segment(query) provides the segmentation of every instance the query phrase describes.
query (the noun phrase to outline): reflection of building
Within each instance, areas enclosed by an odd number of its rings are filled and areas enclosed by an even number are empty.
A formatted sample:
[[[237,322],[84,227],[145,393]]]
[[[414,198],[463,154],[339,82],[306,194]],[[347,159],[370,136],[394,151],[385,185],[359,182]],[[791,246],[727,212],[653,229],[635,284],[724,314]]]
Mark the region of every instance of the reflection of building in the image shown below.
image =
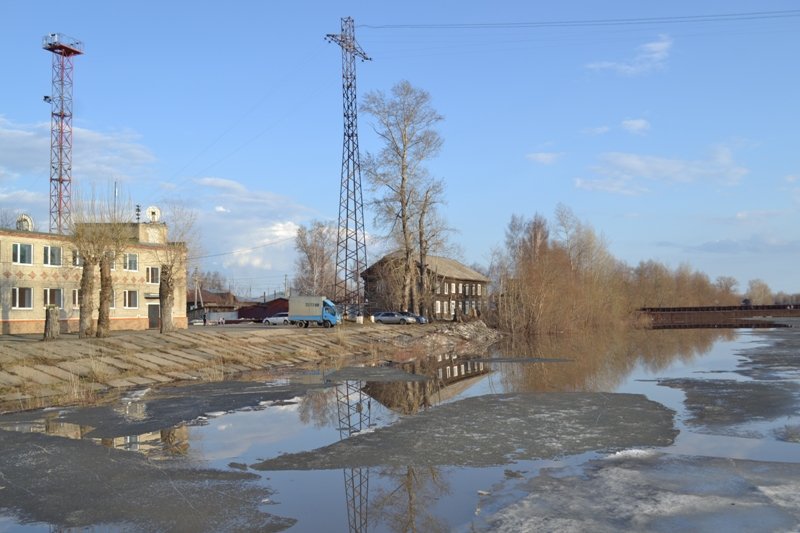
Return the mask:
[[[50,304],[58,307],[62,333],[77,331],[79,322],[79,293],[82,270],[82,260],[68,236],[24,230],[0,229],[0,322],[2,334],[43,333],[46,308]],[[110,315],[111,330],[139,330],[159,327],[160,307],[159,294],[160,272],[165,252],[175,253],[176,248],[167,248],[167,226],[159,222],[125,224],[124,228],[130,233],[124,252],[114,259],[111,272],[113,287]],[[185,310],[185,276],[178,275],[175,280],[173,315],[176,327],[186,327]],[[94,315],[96,320],[100,289],[99,268],[95,280]]]
[[[385,406],[403,414],[414,414],[422,408],[428,407],[447,400],[460,393],[475,382],[473,378],[479,378],[489,372],[483,361],[474,356],[440,354],[421,359],[397,364],[403,370],[412,374],[427,375],[430,379],[425,382],[368,382],[364,388],[365,392]]]
[[[430,289],[430,313],[432,318],[448,320],[458,313],[467,315],[480,314],[487,309],[487,290],[489,278],[453,259],[429,255],[426,260],[426,284]],[[391,310],[398,310],[402,285],[402,266],[400,254],[396,252],[383,257],[364,271],[365,295],[372,310],[386,309]],[[414,268],[420,268],[416,261]]]
[[[180,425],[173,427],[141,434],[107,438],[97,438],[91,437],[90,433],[94,428],[90,426],[76,424],[62,421],[54,417],[50,417],[30,423],[26,423],[4,426],[3,429],[30,433],[39,433],[76,440],[85,440],[108,447],[141,453],[152,459],[178,455],[185,455],[189,448],[189,433],[187,425]]]

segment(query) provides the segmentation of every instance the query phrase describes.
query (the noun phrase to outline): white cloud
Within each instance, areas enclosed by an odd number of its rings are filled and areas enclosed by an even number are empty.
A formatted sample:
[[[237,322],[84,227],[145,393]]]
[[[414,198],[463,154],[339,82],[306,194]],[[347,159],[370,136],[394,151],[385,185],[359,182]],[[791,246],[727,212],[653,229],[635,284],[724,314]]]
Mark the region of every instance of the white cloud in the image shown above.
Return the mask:
[[[753,210],[751,211],[740,211],[735,214],[735,218],[737,221],[746,223],[773,220],[777,216],[783,214],[779,211],[771,210]]]
[[[634,134],[641,135],[645,134],[650,128],[650,123],[645,119],[627,119],[623,120],[621,124],[622,128],[629,132]]]
[[[0,198],[17,209],[29,212],[40,220],[45,220],[49,209],[50,123],[16,123],[0,115],[0,194]],[[131,132],[101,132],[75,127],[73,131],[73,196],[80,194],[81,188],[97,184],[107,185],[111,181],[145,177],[149,176],[151,164],[155,162],[155,158],[147,148],[138,142],[138,136]]]
[[[686,250],[692,252],[700,252],[730,254],[752,254],[766,256],[764,255],[780,254],[795,255],[800,252],[800,241],[796,240],[788,240],[762,235],[754,235],[745,239],[724,239],[702,243],[695,246],[686,247]]]
[[[598,126],[600,127],[585,128],[582,130],[582,134],[594,136],[602,135],[609,132],[610,128],[607,126]]]
[[[632,196],[644,193],[646,189],[634,184],[629,180],[620,178],[598,179],[588,180],[580,178],[575,178],[574,183],[576,188],[589,191],[595,191]]]
[[[223,206],[216,206],[214,209],[215,212],[220,213],[228,213],[231,211]]]
[[[554,164],[556,161],[565,155],[563,152],[535,152],[535,153],[526,154],[526,158],[541,164],[548,165]]]
[[[580,179],[575,182],[576,187],[586,190],[594,190],[624,194],[640,194],[648,190],[641,184],[642,180],[677,183],[713,182],[729,186],[737,184],[750,170],[735,163],[731,150],[724,146],[716,146],[712,150],[710,157],[705,160],[686,160],[617,152],[606,153],[602,155],[598,164],[593,167],[594,172],[604,177],[588,180]]]
[[[220,190],[224,193],[246,193],[246,189],[238,182],[233,180],[213,177],[205,177],[196,179],[197,184]]]
[[[796,183],[799,179],[800,181],[800,176],[796,175],[789,175],[784,178],[787,183]]]
[[[601,61],[588,64],[587,67],[594,70],[610,70],[624,75],[631,76],[640,75],[655,70],[663,68],[668,58],[673,42],[671,38],[665,34],[661,34],[657,41],[646,43],[639,47],[636,54],[632,59],[624,61]]]

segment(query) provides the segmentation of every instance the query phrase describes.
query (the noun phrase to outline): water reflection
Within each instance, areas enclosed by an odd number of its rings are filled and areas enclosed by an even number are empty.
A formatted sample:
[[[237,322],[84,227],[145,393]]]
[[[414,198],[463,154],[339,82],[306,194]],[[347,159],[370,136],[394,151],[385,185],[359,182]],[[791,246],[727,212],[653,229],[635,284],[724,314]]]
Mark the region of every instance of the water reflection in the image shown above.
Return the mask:
[[[376,527],[382,525],[391,532],[442,532],[452,530],[446,520],[436,515],[433,508],[440,498],[451,492],[451,487],[439,467],[408,467],[382,469],[379,473],[385,484],[376,491],[370,513],[374,518],[373,522]]]
[[[364,391],[385,406],[403,415],[409,415],[447,400],[460,393],[475,383],[475,379],[483,376],[489,373],[489,367],[479,355],[462,355],[448,353],[435,355],[421,356],[412,360],[393,365],[410,374],[428,376],[428,381],[367,382]]]
[[[0,429],[25,433],[40,433],[52,436],[95,443],[106,447],[141,453],[151,459],[164,459],[169,457],[184,456],[189,452],[189,428],[185,424],[140,434],[114,437],[92,437],[91,434],[95,427],[77,424],[60,420],[57,412],[44,413],[43,418],[30,421],[7,423],[0,423]]]
[[[546,392],[551,391],[572,392],[583,391],[590,392],[615,391],[639,364],[651,372],[656,372],[669,366],[677,359],[688,362],[708,352],[719,340],[732,340],[736,338],[736,332],[732,330],[694,330],[634,331],[610,330],[606,332],[596,331],[586,335],[539,337],[532,341],[510,339],[496,346],[496,353],[504,356],[515,355],[522,361],[532,358],[560,358],[569,359],[570,363],[556,364],[541,362],[519,364],[499,365],[504,387],[508,392]]]
[[[386,381],[354,380],[335,386],[311,389],[297,399],[297,405],[282,405],[283,418],[277,418],[279,409],[225,415],[225,425],[238,430],[222,431],[222,424],[213,423],[207,428],[192,428],[182,425],[138,435],[100,439],[90,437],[94,427],[60,421],[57,412],[49,412],[20,430],[41,432],[68,438],[90,440],[104,446],[136,451],[149,457],[184,456],[190,453],[190,430],[194,440],[192,454],[209,461],[209,448],[219,453],[219,463],[245,470],[259,458],[326,445],[351,435],[375,425],[376,414],[389,424],[399,416],[411,416],[455,397],[477,396],[491,392],[617,391],[637,366],[656,373],[678,361],[689,363],[709,351],[716,341],[735,339],[736,333],[730,330],[611,332],[575,337],[544,337],[531,343],[508,340],[491,350],[505,361],[514,356],[520,363],[491,362],[491,356],[456,354],[419,355],[391,365],[413,375],[428,377],[426,381],[406,380]],[[447,469],[409,464],[404,466],[344,469],[344,501],[334,500],[336,516],[321,519],[333,523],[332,529],[342,529],[346,504],[349,531],[446,531],[471,520],[463,514],[465,508],[478,506],[478,489],[490,488],[499,479],[487,469]],[[298,473],[272,473],[262,479],[283,500],[270,502],[280,513],[301,519],[309,507],[330,505],[331,493],[343,489],[337,469],[334,487],[326,486],[318,501],[308,496],[308,487],[319,485],[320,471],[307,476],[302,484]],[[114,409],[126,419],[134,421],[148,419],[147,401],[123,402]],[[290,442],[289,427],[293,430],[304,425],[326,430],[313,440],[305,435]],[[797,421],[790,420],[782,426],[781,437],[788,442],[798,442]],[[694,440],[684,453],[698,452],[698,445]],[[569,362],[541,362],[542,358],[562,358]],[[214,439],[229,439],[229,443],[217,445]],[[241,428],[247,425],[253,428],[253,436]],[[298,503],[287,503],[290,493]],[[473,476],[468,485],[463,482],[465,476]]]

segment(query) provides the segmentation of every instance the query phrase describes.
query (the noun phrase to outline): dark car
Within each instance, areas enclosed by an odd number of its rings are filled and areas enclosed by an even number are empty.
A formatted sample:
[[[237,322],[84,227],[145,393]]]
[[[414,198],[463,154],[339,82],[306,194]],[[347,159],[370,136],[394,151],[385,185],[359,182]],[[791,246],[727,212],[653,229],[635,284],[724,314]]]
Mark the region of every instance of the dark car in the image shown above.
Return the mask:
[[[406,316],[398,312],[387,311],[385,312],[380,312],[373,315],[373,318],[376,323],[387,324],[409,324],[416,323],[416,319],[410,316]]]

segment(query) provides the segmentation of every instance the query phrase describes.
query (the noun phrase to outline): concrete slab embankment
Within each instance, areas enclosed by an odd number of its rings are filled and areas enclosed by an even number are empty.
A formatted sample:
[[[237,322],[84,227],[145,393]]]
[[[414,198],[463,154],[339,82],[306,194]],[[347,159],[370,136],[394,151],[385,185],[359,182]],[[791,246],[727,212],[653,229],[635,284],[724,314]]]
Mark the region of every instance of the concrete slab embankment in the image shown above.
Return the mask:
[[[229,375],[258,370],[278,369],[296,365],[313,364],[334,358],[384,355],[433,332],[435,326],[416,326],[400,327],[347,324],[343,327],[331,329],[268,328],[256,326],[195,327],[162,335],[155,332],[115,333],[112,337],[101,339],[63,338],[48,342],[33,338],[0,339],[0,412],[52,405],[61,405],[91,400],[96,394],[123,388],[188,380],[219,380]]]

